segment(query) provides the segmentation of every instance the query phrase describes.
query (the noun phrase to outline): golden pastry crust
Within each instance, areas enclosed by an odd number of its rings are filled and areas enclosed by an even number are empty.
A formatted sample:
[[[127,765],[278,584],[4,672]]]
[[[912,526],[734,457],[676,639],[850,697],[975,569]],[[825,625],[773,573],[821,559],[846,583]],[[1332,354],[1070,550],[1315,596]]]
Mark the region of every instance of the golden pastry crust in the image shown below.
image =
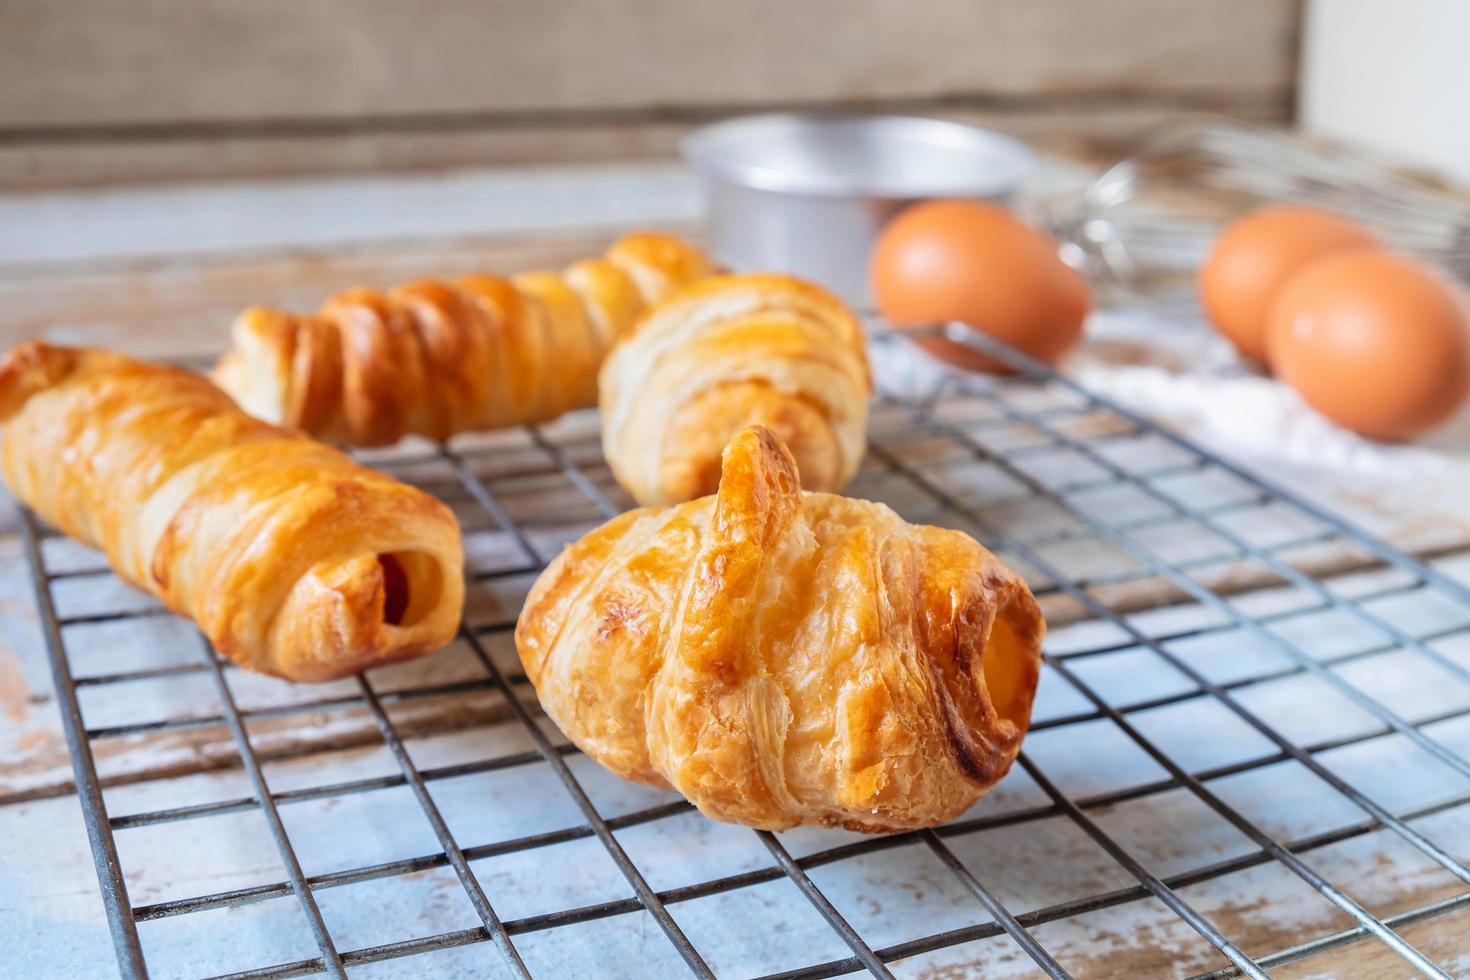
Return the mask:
[[[795,455],[804,487],[821,491],[839,490],[857,470],[863,456],[870,382],[864,337],[857,319],[839,299],[817,286],[789,276],[764,274],[708,277],[684,289],[648,313],[606,359],[600,377],[604,455],[621,485],[642,505],[677,503],[714,492],[720,480],[720,455],[732,436],[748,425],[770,427]]]
[[[872,833],[931,826],[960,815],[1010,769],[1027,727],[1039,672],[1044,622],[1027,586],[973,539],[958,531],[908,524],[883,504],[801,491],[794,460],[769,430],[750,427],[729,443],[718,494],[669,508],[645,508],[622,514],[565,549],[535,583],[516,628],[517,651],[547,713],[580,748],[618,775],[682,793],[709,817],[774,830],[810,822]]]
[[[337,450],[248,416],[208,380],[186,371],[99,351],[29,343],[12,350],[0,364],[0,420],[5,426],[0,458],[6,481],[19,499],[64,533],[103,550],[117,574],[196,622],[218,650],[245,668],[301,681],[328,680],[437,649],[454,637],[463,604],[462,552],[457,523],[449,508],[422,491],[357,464]]]
[[[562,272],[530,272],[512,277],[470,276],[453,283],[430,280],[404,284],[386,292],[352,288],[332,298],[314,315],[296,315],[258,306],[242,312],[232,327],[233,349],[218,362],[212,378],[252,415],[339,444],[366,446],[391,444],[412,433],[442,441],[459,432],[549,421],[569,410],[595,405],[597,373],[605,354],[645,310],[682,286],[715,271],[703,251],[675,236],[647,231],[619,239],[600,257],[576,263]]]

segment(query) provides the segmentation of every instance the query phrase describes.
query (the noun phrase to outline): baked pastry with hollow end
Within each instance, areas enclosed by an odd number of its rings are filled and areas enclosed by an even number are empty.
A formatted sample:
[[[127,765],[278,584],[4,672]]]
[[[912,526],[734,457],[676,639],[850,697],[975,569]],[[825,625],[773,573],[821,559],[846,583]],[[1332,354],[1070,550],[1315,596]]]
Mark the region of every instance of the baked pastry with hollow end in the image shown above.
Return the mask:
[[[463,604],[462,551],[456,519],[446,506],[420,490],[357,464],[342,453],[300,435],[249,417],[205,377],[100,351],[27,343],[0,360],[0,457],[6,481],[19,499],[67,535],[103,550],[116,573],[196,622],[218,650],[243,667],[295,680],[321,681],[425,653],[445,645],[455,634]]]
[[[676,503],[714,492],[719,482],[721,453],[734,435],[748,425],[768,426],[795,456],[804,486],[817,491],[837,491],[855,474],[864,453],[870,381],[864,336],[855,315],[836,297],[816,285],[782,274],[714,276],[691,285],[651,311],[610,355],[600,374],[603,452],[618,482],[642,505]]]
[[[769,430],[750,427],[729,443],[718,494],[674,507],[630,510],[563,550],[535,583],[516,629],[517,650],[545,710],[577,746],[618,775],[682,793],[709,817],[774,830],[808,822],[874,833],[930,826],[958,816],[1010,769],[1029,723],[1045,625],[1027,586],[973,539],[958,531],[908,524],[885,505],[800,490],[794,459]]]
[[[213,379],[253,415],[335,443],[360,446],[389,445],[412,433],[443,441],[455,433],[550,421],[568,411],[597,404],[596,376],[606,352],[646,309],[680,287],[714,271],[703,251],[675,236],[652,232],[629,235],[615,242],[603,256],[575,263],[560,272],[529,272],[507,278],[479,274],[451,282],[430,280],[408,283],[384,292],[359,287],[333,296],[316,314],[300,315],[262,307],[247,309],[232,324],[233,349],[217,364]]]

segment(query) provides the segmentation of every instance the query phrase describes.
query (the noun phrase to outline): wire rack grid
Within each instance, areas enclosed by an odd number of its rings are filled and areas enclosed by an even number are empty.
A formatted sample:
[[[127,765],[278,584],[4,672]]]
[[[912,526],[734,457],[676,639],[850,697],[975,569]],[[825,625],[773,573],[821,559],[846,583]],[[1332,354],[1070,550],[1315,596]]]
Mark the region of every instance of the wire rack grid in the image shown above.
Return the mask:
[[[1052,622],[1037,717],[1015,773],[969,814],[934,830],[874,837],[819,831],[772,834],[711,825],[670,793],[615,805],[577,751],[541,716],[509,643],[520,596],[559,545],[628,505],[599,456],[594,419],[365,454],[365,461],[432,489],[455,506],[465,526],[472,588],[488,590],[494,601],[469,605],[458,645],[469,669],[446,680],[400,684],[377,670],[329,688],[294,688],[277,704],[239,693],[257,681],[222,659],[194,632],[188,657],[124,670],[77,669],[87,631],[110,625],[147,630],[167,621],[155,605],[67,607],[73,596],[111,577],[96,560],[61,559],[68,544],[23,512],[22,527],[83,812],[122,975],[199,974],[197,947],[179,964],[163,963],[166,943],[144,934],[154,924],[286,902],[313,949],[295,958],[252,960],[204,973],[243,977],[331,976],[424,956],[422,973],[456,973],[433,956],[466,949],[485,975],[566,974],[566,962],[545,952],[579,942],[577,928],[633,916],[655,928],[628,963],[610,947],[594,959],[598,975],[738,974],[788,978],[914,974],[943,952],[1004,943],[1013,974],[1059,977],[1107,970],[1076,953],[1075,932],[1095,932],[1100,914],[1156,909],[1151,928],[1174,928],[1175,949],[1147,962],[1163,972],[1252,977],[1330,952],[1388,950],[1400,966],[1430,977],[1452,973],[1413,929],[1470,907],[1470,875],[1461,841],[1448,842],[1433,819],[1470,805],[1470,764],[1459,722],[1470,718],[1470,661],[1445,642],[1470,635],[1470,588],[1440,567],[1419,561],[1008,350],[967,333],[963,339],[1017,368],[1014,379],[954,380],[921,401],[880,395],[873,408],[869,457],[850,493],[886,501],[906,517],[968,529],[1028,578]],[[126,835],[161,827],[183,841],[187,828],[232,813],[262,820],[281,872],[262,882],[133,904]],[[127,802],[99,772],[98,754],[115,742],[211,729],[232,747],[218,763],[243,775],[238,795],[124,812]],[[433,839],[429,850],[389,859],[315,870],[302,860],[302,830],[289,811],[313,802],[335,803],[392,789],[407,790]],[[473,916],[463,926],[384,942],[364,942],[323,909],[336,891],[378,887],[433,872],[451,876]],[[277,787],[271,767],[330,756],[322,743],[262,747],[267,726],[304,724],[348,711],[370,720],[392,769],[331,782],[319,765],[301,786]],[[444,786],[470,777],[505,776],[507,792],[476,807],[532,806],[531,775],[547,775],[571,817],[552,828],[469,841]],[[436,765],[409,708],[460,698],[491,699],[520,748]],[[1441,876],[1436,897],[1404,907],[1338,881],[1332,848],[1386,838]],[[1108,870],[1090,881],[1062,868],[1063,893],[1027,894],[1000,838],[1043,828],[1073,834]],[[578,877],[557,848],[593,841],[617,873],[613,897],[507,912],[506,890],[528,878]],[[86,699],[107,688],[201,678],[216,697],[217,712],[147,715],[115,724],[89,723]],[[929,866],[928,886],[948,895],[942,911],[915,905],[904,934],[862,904],[884,881],[840,872],[877,863]],[[1303,894],[1330,907],[1315,929],[1251,930],[1213,903],[1211,884],[1248,882],[1268,919]],[[1302,830],[1238,786],[1286,768],[1293,788],[1312,783],[1338,821]],[[1392,742],[1428,787],[1411,799],[1343,761],[1352,752]],[[1417,707],[1358,671],[1387,657],[1414,661],[1435,690],[1464,696]],[[792,898],[732,917],[734,935],[715,942],[694,907],[783,883]],[[759,845],[741,863],[706,871],[691,856],[714,834]],[[1168,837],[1182,805],[1197,814],[1170,861],[1137,828]],[[829,940],[776,941],[801,902]],[[1296,725],[1305,683],[1328,725],[1322,733]],[[634,848],[632,834],[648,827],[674,827],[656,848]],[[1360,642],[1319,650],[1328,619]],[[486,869],[507,857],[525,858],[514,880]],[[1428,600],[1436,615],[1400,614],[1404,598]],[[1202,839],[1234,832],[1214,860]],[[1184,714],[1184,734],[1156,722]],[[356,834],[345,815],[327,834]],[[681,881],[668,864],[691,861]]]

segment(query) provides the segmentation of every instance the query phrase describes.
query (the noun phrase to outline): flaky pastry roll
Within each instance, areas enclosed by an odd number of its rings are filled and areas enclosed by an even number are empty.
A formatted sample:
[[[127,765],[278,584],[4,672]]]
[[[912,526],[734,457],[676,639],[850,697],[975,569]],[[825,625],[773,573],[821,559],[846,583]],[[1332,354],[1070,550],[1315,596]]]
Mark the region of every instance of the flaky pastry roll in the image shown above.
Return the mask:
[[[435,650],[455,634],[463,603],[462,552],[456,519],[447,507],[422,491],[357,464],[341,453],[301,435],[251,418],[208,380],[186,371],[100,351],[27,343],[0,360],[0,465],[15,496],[67,535],[103,550],[116,573],[196,622],[219,651],[246,668],[296,680],[321,681]]]
[[[720,480],[720,454],[735,434],[748,425],[767,425],[795,456],[804,486],[819,491],[837,491],[855,474],[864,453],[870,381],[864,336],[856,317],[838,298],[816,285],[783,274],[713,276],[684,289],[649,312],[609,356],[600,375],[603,452],[618,482],[641,504],[676,503],[714,492]]]
[[[559,272],[529,272],[506,278],[478,274],[450,282],[425,279],[382,292],[359,287],[333,296],[316,314],[296,314],[264,307],[248,308],[232,324],[232,348],[217,365],[212,378],[254,416],[342,445],[389,445],[412,433],[443,441],[455,433],[549,421],[570,410],[595,405],[597,372],[607,351],[646,309],[687,283],[714,272],[703,251],[677,237],[649,231],[618,239],[601,257],[580,261]]]
[[[810,822],[872,833],[930,826],[960,815],[1008,771],[1028,726],[1040,665],[1044,623],[1028,587],[975,540],[958,531],[908,524],[885,505],[801,490],[793,458],[769,430],[754,427],[740,432],[726,450],[718,494],[673,507],[630,510],[565,548],[534,584],[516,630],[519,655],[547,713],[577,746],[618,775],[681,793],[712,818],[775,830]]]

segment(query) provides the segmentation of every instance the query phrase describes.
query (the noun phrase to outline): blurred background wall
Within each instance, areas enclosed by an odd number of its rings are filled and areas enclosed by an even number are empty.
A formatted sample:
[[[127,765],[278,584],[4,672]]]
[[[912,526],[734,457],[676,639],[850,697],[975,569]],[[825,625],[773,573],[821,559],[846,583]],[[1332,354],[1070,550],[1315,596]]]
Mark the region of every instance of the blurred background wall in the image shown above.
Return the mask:
[[[795,0],[706,3],[681,0],[143,0],[0,0],[0,187],[33,187],[167,179],[410,170],[511,163],[645,158],[672,155],[680,132],[707,119],[758,108],[887,108],[974,120],[1062,150],[1106,152],[1108,143],[1165,114],[1204,109],[1267,123],[1293,117],[1301,4],[1294,0]]]

